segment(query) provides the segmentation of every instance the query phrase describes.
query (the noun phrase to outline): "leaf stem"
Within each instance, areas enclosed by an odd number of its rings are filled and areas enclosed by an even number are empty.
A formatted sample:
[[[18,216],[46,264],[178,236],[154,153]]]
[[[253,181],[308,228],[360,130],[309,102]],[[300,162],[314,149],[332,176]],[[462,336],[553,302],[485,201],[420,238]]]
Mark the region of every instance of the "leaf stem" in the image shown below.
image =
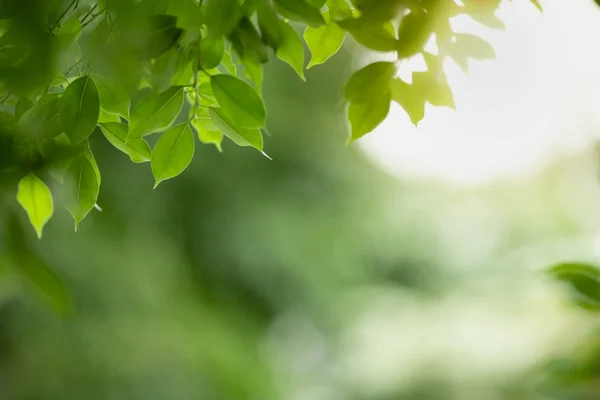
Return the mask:
[[[55,31],[53,30],[58,27],[62,20],[73,6],[77,6],[79,2],[79,0],[72,0],[66,8],[62,13],[57,19],[55,23],[49,28],[49,32]]]

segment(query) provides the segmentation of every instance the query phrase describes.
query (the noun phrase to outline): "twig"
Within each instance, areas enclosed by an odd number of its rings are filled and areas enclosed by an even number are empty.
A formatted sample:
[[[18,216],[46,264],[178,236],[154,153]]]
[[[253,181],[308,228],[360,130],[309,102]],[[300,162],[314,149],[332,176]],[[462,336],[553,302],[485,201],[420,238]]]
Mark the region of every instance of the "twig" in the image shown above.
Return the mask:
[[[82,24],[81,28],[82,30],[92,22],[99,16],[106,12],[106,9],[104,9],[95,14],[92,14],[90,19],[84,23]]]
[[[98,4],[94,4],[83,17],[80,21],[81,24],[84,24],[86,20],[93,12],[98,6]]]
[[[0,105],[3,105],[8,98],[13,94],[12,91],[8,93],[0,100]]]
[[[58,26],[71,8],[75,5],[76,6],[79,2],[79,0],[72,0],[71,2],[58,18],[54,24],[54,25],[49,28],[49,32],[55,31],[53,30],[58,27]]]

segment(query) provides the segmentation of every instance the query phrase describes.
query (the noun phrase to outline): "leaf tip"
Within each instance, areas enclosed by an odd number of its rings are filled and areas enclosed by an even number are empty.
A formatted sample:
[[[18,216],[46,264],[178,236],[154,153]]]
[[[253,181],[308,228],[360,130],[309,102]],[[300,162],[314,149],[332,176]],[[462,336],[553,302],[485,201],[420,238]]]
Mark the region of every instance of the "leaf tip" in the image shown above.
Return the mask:
[[[273,160],[268,154],[263,151],[261,151],[261,154],[265,157],[271,161],[273,161]]]

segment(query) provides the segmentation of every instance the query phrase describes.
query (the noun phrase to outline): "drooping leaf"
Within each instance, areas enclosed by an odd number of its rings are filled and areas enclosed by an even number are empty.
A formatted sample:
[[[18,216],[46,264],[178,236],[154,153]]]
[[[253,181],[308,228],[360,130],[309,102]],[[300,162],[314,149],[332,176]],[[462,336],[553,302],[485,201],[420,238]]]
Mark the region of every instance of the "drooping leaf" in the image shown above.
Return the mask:
[[[202,69],[211,69],[217,67],[221,61],[223,57],[225,48],[223,39],[220,37],[215,38],[210,36],[206,38],[201,40],[200,45],[200,65]]]
[[[344,0],[325,0],[332,20],[341,19],[352,18],[353,14],[352,10],[348,3]]]
[[[317,26],[325,24],[325,22],[318,7],[316,7],[305,0],[274,0],[281,14],[291,20],[305,23],[311,26]]]
[[[210,117],[217,129],[239,146],[250,146],[262,151],[263,147],[263,143],[262,136],[259,129],[251,129],[241,128],[237,126],[220,110],[211,108],[209,112]]]
[[[266,113],[264,103],[256,91],[250,86],[239,78],[229,75],[219,74],[211,77],[211,84],[213,93],[223,112],[235,125],[244,128],[259,128],[265,126]]]
[[[311,59],[307,68],[309,68],[323,63],[338,52],[344,42],[345,32],[338,24],[330,20],[327,25],[316,27],[307,27],[304,33],[304,38],[307,45],[311,52]],[[329,20],[329,12],[325,12],[324,16],[326,20]]]
[[[242,16],[242,10],[237,0],[207,0],[206,5],[206,22],[210,33],[216,37],[218,37],[229,34],[234,30]]]
[[[197,111],[191,110],[190,115],[190,124],[197,134],[200,141],[205,144],[214,144],[221,153],[222,150],[221,144],[223,139],[223,133],[219,131],[212,120],[211,120],[208,108],[204,107],[200,107],[195,110]]]
[[[396,73],[396,67],[394,63],[390,62],[375,62],[370,64],[354,73],[346,85],[345,92],[346,99],[350,101],[362,101],[365,97],[370,98],[389,88],[390,81]]]
[[[128,138],[139,138],[168,128],[173,122],[179,113],[183,105],[183,87],[172,87],[167,90],[157,95],[151,95],[141,100],[132,111]]]
[[[414,9],[407,15],[402,18],[398,32],[398,48],[397,46],[398,57],[409,57],[422,51],[423,48],[431,34],[431,25],[432,23],[430,15],[424,11],[419,9]]]
[[[243,73],[245,77],[251,80],[255,87],[259,89],[262,87],[263,77],[263,70],[262,66],[259,62],[252,58],[241,58],[240,60],[243,67]]]
[[[45,225],[53,215],[54,208],[52,195],[45,183],[33,174],[31,173],[21,179],[18,185],[18,190],[17,199],[19,203],[27,213],[32,226],[35,228],[38,238],[42,238],[42,232]]]
[[[100,106],[98,92],[96,86],[90,76],[86,75],[77,79],[70,84],[65,91],[59,101],[59,117],[65,132],[71,141],[76,144],[87,138],[93,132],[98,120],[100,110]]]
[[[372,97],[367,101],[361,102],[355,101],[350,104],[348,111],[348,115],[352,129],[351,140],[355,140],[374,130],[387,116],[389,112],[391,97],[389,91],[380,94],[380,95]]]
[[[188,123],[182,123],[171,128],[163,133],[154,147],[152,151],[151,160],[152,172],[155,179],[155,189],[162,181],[176,176],[185,170],[190,163],[193,157],[195,144],[194,138]]]
[[[158,57],[173,47],[177,43],[183,32],[177,25],[177,17],[170,15],[155,15],[150,18],[146,31],[141,35],[142,37],[136,43],[136,49],[139,57],[144,60],[150,59]]]
[[[129,128],[128,126],[119,122],[108,122],[100,125],[101,131],[109,142],[116,148],[129,156],[133,162],[138,163],[147,162],[151,160],[151,151],[147,142],[142,138],[133,138],[127,139]]]
[[[85,218],[96,203],[98,197],[100,184],[96,170],[89,157],[83,154],[74,159],[67,168],[63,179],[66,190],[65,194],[66,206],[73,217],[75,221],[75,230],[77,230],[80,222]]]
[[[548,273],[556,279],[564,282],[568,284],[572,290],[572,295],[576,303],[586,308],[600,310],[600,269],[589,264],[581,263],[562,263],[548,269]]]
[[[257,14],[259,26],[262,36],[264,39],[266,44],[276,50],[280,43],[282,34],[280,20],[272,0],[257,0]]]
[[[289,64],[300,77],[302,80],[306,80],[304,76],[304,47],[300,37],[296,30],[289,24],[281,21],[281,32],[282,34],[280,43],[276,53],[277,57]]]
[[[99,75],[92,75],[92,78],[96,85],[100,102],[100,106],[104,111],[124,117],[126,119],[130,119],[130,110],[131,102],[129,96],[124,88],[118,82],[111,78]]]
[[[97,181],[98,181],[98,185],[101,185],[101,175],[99,167],[95,158],[89,146],[85,148],[84,155],[87,158],[91,165],[96,175]]]
[[[262,64],[267,62],[269,59],[268,49],[256,28],[255,28],[253,23],[247,18],[243,18],[240,22],[234,35],[230,37],[237,53],[247,59],[252,59]]]
[[[424,118],[425,101],[426,101],[422,93],[412,85],[410,85],[399,78],[395,78],[390,82],[391,90],[392,100],[396,102],[406,111],[410,118],[412,123],[416,126]]]

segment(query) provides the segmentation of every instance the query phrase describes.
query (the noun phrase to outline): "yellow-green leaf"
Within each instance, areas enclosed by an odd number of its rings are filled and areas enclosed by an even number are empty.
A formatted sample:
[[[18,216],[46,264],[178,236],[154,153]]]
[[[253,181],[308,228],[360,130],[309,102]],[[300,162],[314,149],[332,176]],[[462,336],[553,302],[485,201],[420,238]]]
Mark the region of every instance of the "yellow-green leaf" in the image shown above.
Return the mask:
[[[281,39],[276,52],[277,57],[289,64],[300,77],[302,80],[306,80],[304,76],[304,48],[300,37],[296,30],[289,24],[282,21],[280,24],[281,28]]]
[[[307,68],[309,68],[323,63],[338,52],[344,42],[345,32],[337,23],[330,21],[327,25],[316,27],[307,27],[304,33],[304,38],[308,47],[311,52],[311,59]],[[328,13],[324,13],[327,19]]]
[[[259,128],[265,126],[266,113],[264,104],[261,98],[253,88],[241,79],[230,75],[219,74],[211,77],[211,85],[213,93],[216,99],[224,113],[234,124],[242,128]]]
[[[101,131],[109,142],[116,148],[129,156],[132,161],[136,163],[148,162],[151,158],[151,151],[147,142],[142,138],[131,138],[126,141],[128,130],[128,126],[118,122],[108,122],[100,125]]]
[[[209,113],[210,116],[217,129],[239,146],[251,146],[262,152],[263,146],[263,140],[259,129],[249,129],[238,127],[224,115],[222,111],[210,108]]]
[[[130,138],[139,138],[168,128],[173,122],[179,113],[183,105],[183,88],[174,86],[157,95],[153,94],[141,100],[136,106],[131,113],[130,129],[127,140]]]
[[[125,118],[130,119],[130,109],[131,101],[124,87],[121,86],[118,82],[111,78],[99,75],[92,75],[92,78],[96,85],[98,91],[100,106],[103,110],[109,113],[116,114]]]
[[[176,176],[185,170],[190,163],[193,157],[195,144],[194,138],[188,123],[184,123],[175,126],[164,132],[152,150],[151,161],[152,172],[155,179],[155,189],[162,181]]]
[[[44,182],[31,173],[19,181],[17,199],[19,203],[27,213],[30,221],[37,233],[38,238],[42,238],[42,232],[45,225],[53,215],[54,208],[52,195],[49,189]]]

